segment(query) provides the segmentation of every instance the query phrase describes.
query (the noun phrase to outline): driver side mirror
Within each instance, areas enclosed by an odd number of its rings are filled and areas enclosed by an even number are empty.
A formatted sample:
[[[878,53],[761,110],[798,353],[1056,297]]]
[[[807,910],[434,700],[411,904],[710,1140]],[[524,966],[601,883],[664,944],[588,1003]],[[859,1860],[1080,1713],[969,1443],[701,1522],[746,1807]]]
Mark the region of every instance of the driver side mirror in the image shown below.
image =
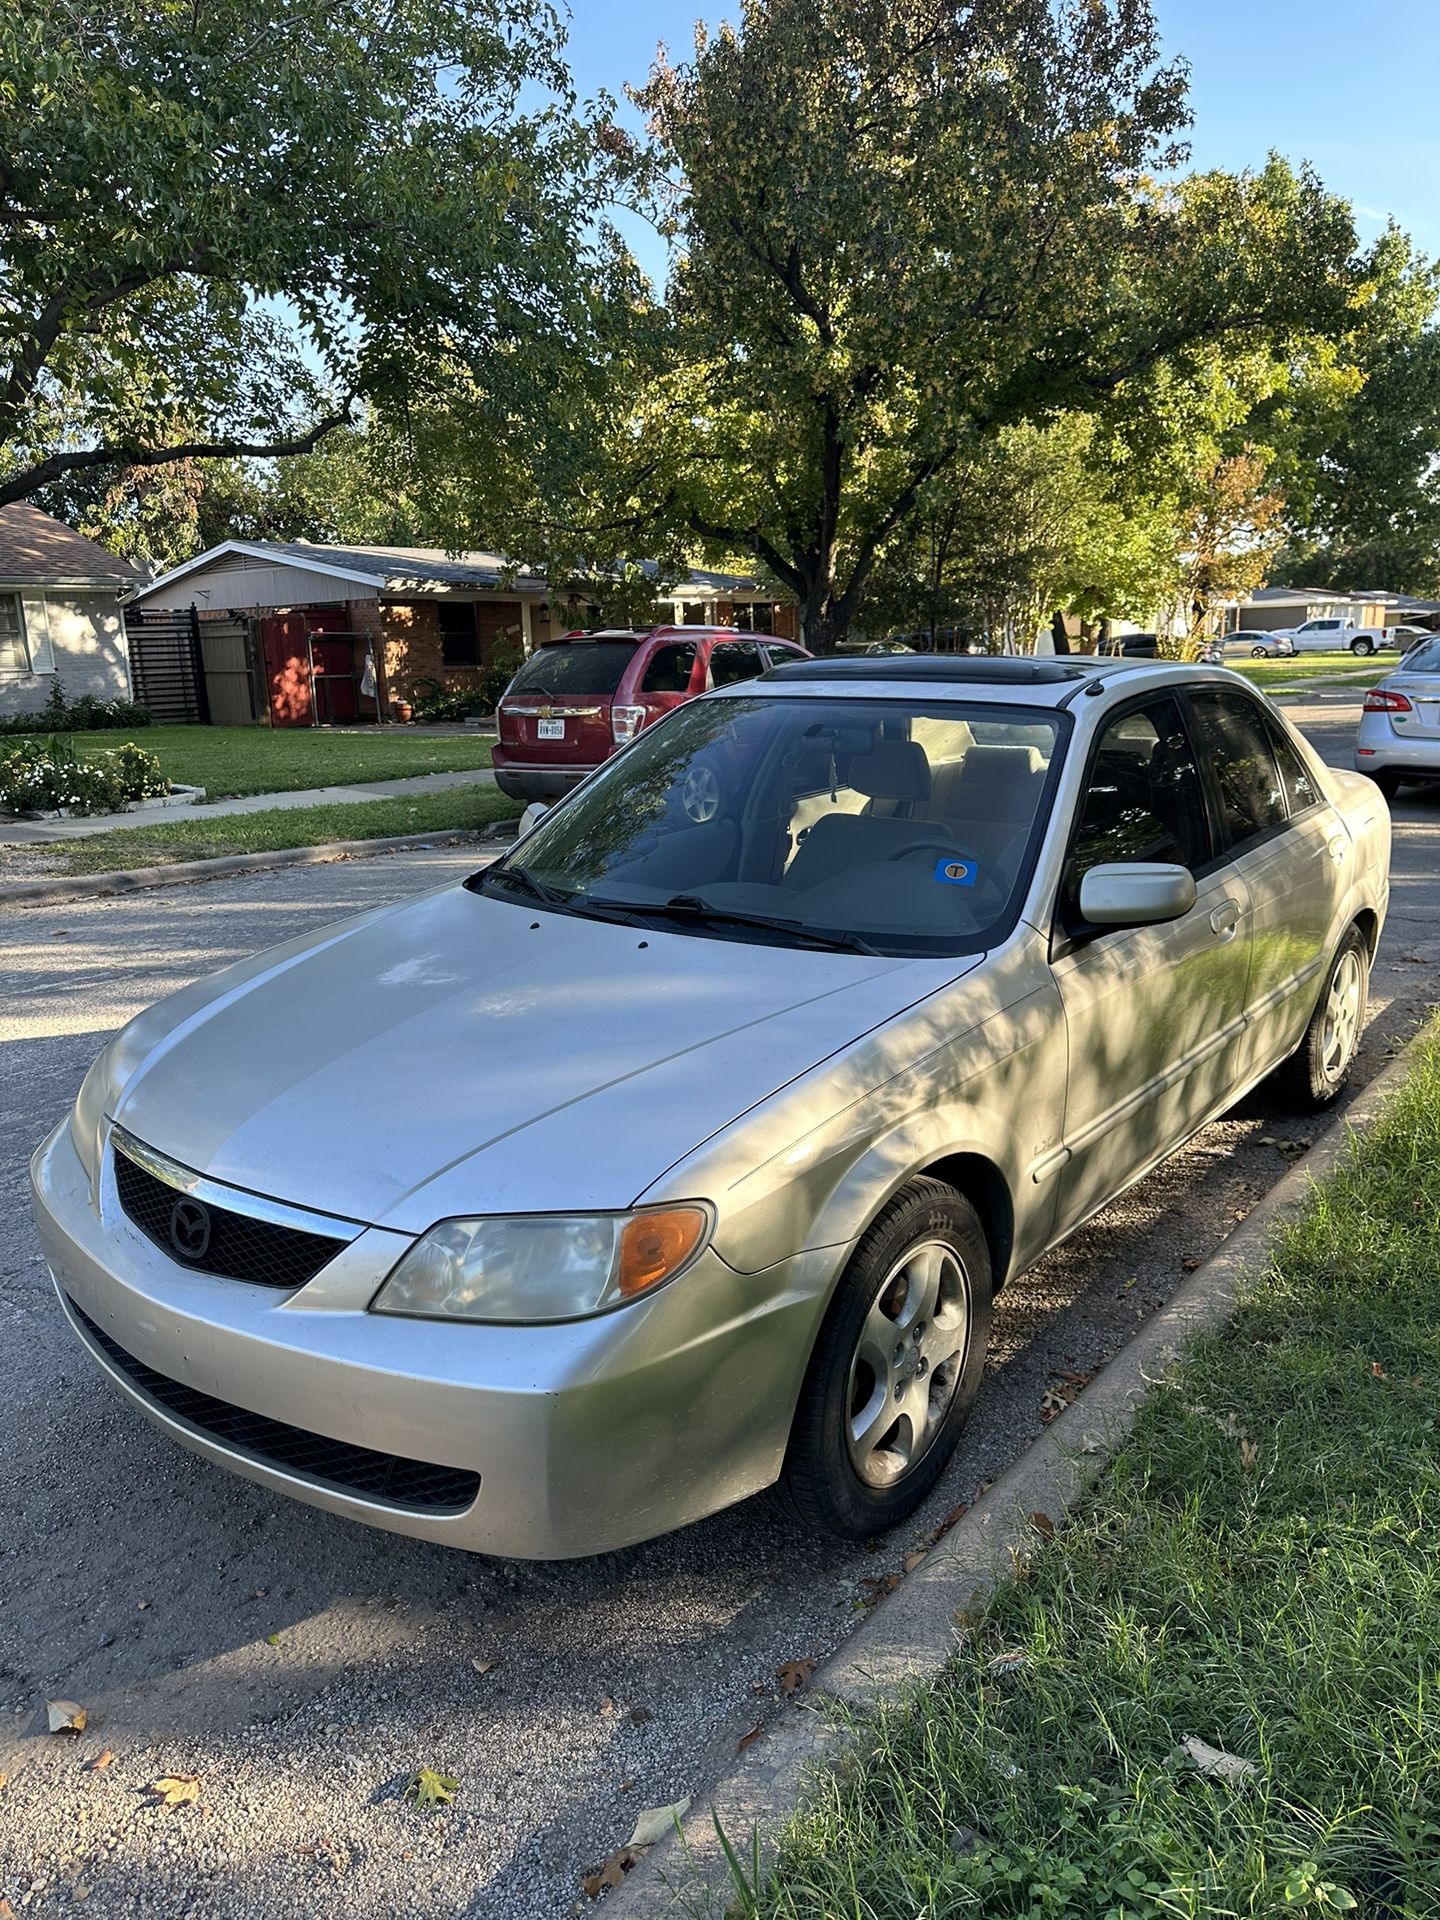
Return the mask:
[[[1184,916],[1195,905],[1197,894],[1193,876],[1186,867],[1167,863],[1105,863],[1091,868],[1081,879],[1078,906],[1084,920],[1095,926],[1124,927],[1166,923]]]

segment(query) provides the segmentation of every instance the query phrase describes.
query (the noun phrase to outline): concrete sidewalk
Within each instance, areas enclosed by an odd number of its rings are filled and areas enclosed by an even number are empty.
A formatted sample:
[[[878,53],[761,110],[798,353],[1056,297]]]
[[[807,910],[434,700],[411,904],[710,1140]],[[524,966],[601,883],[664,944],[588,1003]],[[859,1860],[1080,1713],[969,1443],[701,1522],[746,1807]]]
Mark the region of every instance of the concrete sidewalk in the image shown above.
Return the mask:
[[[186,820],[337,804],[347,804],[396,797],[428,794],[464,786],[495,783],[490,769],[472,769],[383,780],[364,785],[346,785],[250,795],[157,812],[123,812],[77,818],[24,821],[0,817],[0,845],[41,845],[51,841],[164,822],[181,830]]]

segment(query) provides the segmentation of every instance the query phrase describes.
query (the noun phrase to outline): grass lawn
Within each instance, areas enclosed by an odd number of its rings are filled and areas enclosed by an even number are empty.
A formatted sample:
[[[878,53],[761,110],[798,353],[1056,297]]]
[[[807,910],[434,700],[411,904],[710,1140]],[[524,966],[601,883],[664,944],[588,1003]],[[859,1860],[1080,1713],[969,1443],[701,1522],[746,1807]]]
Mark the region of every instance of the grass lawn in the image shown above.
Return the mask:
[[[1392,652],[1358,660],[1346,651],[1328,654],[1305,654],[1286,659],[1264,660],[1245,659],[1227,661],[1226,665],[1267,691],[1304,691],[1311,687],[1352,686],[1362,690],[1396,670],[1401,656]]]
[[[489,767],[491,742],[467,735],[429,735],[402,728],[369,729],[346,732],[304,729],[156,725],[134,731],[133,739],[158,755],[163,771],[174,784],[202,785],[211,799],[240,796]],[[113,747],[132,737],[121,731],[68,736],[82,756],[87,746]]]
[[[83,874],[209,858],[222,855],[317,845],[333,841],[477,828],[497,820],[517,819],[522,807],[489,785],[374,801],[276,810],[244,815],[209,817],[178,812],[163,823],[50,842],[36,849],[47,861],[61,860],[60,873]]]
[[[776,1920],[949,1920],[1158,1920],[1356,1913],[1364,1920],[1440,1914],[1440,1114],[1440,1029],[1432,1028],[1415,1071],[1347,1166],[1319,1190],[1225,1330],[1198,1343],[1167,1384],[1152,1391],[1135,1431],[1078,1516],[995,1601],[940,1685],[866,1725],[860,1764],[819,1785],[809,1812],[792,1826],[775,1880],[740,1907]],[[1204,1774],[1178,1751],[1188,1735],[1252,1764],[1236,1784]],[[1012,1648],[1025,1656],[1012,1678],[996,1678],[988,1663]]]

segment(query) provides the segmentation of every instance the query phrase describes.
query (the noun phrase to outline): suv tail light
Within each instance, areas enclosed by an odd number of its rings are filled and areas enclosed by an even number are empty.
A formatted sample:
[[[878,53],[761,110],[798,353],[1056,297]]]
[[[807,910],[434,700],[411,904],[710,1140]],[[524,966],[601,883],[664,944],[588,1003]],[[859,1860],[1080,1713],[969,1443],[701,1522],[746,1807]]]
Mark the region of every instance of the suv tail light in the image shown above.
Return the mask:
[[[1407,713],[1413,711],[1412,703],[1405,695],[1380,688],[1369,690],[1365,696],[1363,704],[1363,711],[1377,713]]]
[[[612,737],[616,745],[626,744],[636,736],[643,726],[646,716],[646,709],[642,706],[613,704],[611,710],[611,723]]]

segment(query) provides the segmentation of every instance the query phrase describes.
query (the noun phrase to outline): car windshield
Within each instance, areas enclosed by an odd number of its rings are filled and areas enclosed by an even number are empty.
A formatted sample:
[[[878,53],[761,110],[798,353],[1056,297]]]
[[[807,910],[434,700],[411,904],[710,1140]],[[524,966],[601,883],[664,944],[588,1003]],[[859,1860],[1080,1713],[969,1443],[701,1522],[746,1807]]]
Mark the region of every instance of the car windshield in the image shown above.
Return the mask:
[[[1415,646],[1405,659],[1404,666],[1406,672],[1440,673],[1440,636]]]
[[[647,732],[540,823],[507,860],[466,884],[524,903],[725,937],[901,954],[975,952],[1002,936],[1015,919],[1050,801],[1068,715],[996,702],[753,696],[693,701]]]
[[[545,645],[536,650],[522,666],[507,690],[509,694],[524,692],[560,694],[613,695],[626,667],[635,655],[635,641],[582,641]]]

